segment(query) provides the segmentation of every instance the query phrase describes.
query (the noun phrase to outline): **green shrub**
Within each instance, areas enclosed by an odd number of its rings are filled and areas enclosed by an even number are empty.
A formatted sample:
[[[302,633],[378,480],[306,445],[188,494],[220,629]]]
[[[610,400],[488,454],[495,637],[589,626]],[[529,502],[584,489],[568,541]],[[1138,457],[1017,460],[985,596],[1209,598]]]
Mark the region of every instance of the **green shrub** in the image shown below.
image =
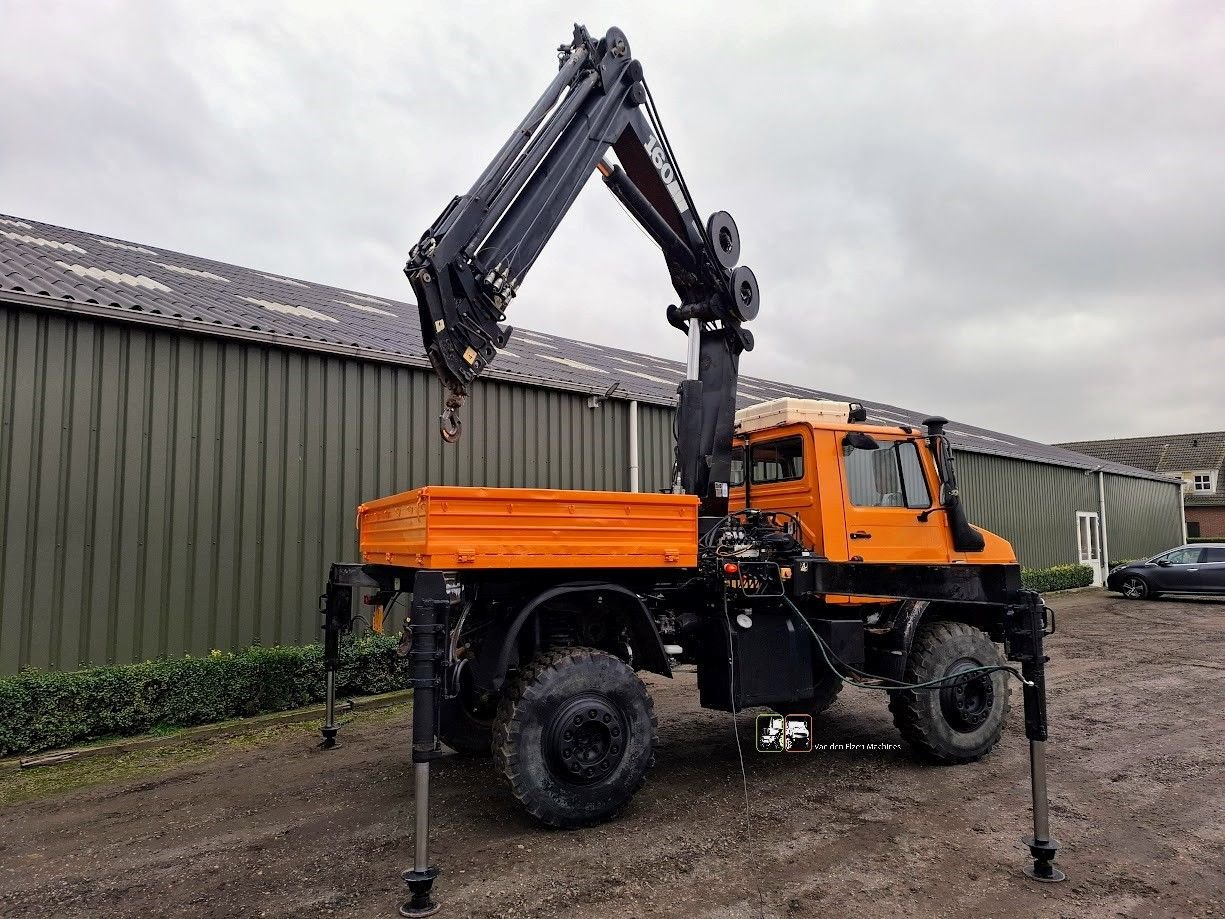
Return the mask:
[[[1188,537],[1187,544],[1199,543],[1218,542],[1225,541],[1225,537],[1201,536],[1196,537]]]
[[[15,676],[0,678],[0,755],[38,751],[110,736],[128,736],[159,728],[177,728],[290,709],[322,700],[326,689],[321,645],[293,647],[252,647],[239,652],[214,652],[208,656],[157,660],[141,664],[88,667],[74,672],[27,670]],[[397,639],[371,634],[342,643],[337,695],[375,694],[407,687],[407,666],[395,653]]]
[[[1042,569],[1022,569],[1022,583],[1024,587],[1042,592],[1048,592],[1088,586],[1093,583],[1093,572],[1090,567],[1077,564],[1060,565]]]

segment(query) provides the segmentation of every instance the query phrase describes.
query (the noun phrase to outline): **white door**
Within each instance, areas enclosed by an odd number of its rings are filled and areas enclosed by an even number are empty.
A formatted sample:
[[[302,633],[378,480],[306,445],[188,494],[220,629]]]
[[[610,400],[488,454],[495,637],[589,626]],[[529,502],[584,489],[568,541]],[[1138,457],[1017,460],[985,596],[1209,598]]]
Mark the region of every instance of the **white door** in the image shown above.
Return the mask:
[[[1093,586],[1102,586],[1102,575],[1103,562],[1100,557],[1100,534],[1098,513],[1093,512],[1077,512],[1077,535],[1078,559],[1080,564],[1090,567],[1093,571]]]

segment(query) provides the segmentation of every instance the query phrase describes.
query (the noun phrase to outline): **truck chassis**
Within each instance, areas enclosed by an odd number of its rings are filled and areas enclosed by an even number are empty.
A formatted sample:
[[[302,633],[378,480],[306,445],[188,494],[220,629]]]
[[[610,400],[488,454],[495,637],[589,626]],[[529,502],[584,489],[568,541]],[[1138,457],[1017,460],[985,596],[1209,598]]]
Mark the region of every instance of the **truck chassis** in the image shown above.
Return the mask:
[[[414,700],[412,753],[415,775],[416,826],[414,867],[403,875],[411,893],[404,915],[428,915],[436,906],[431,893],[438,871],[429,858],[429,780],[431,763],[444,754],[443,744],[470,754],[492,747],[499,768],[524,806],[546,825],[574,829],[614,817],[640,787],[653,758],[655,715],[634,670],[671,676],[671,657],[696,664],[701,706],[731,712],[760,707],[819,712],[844,681],[888,691],[895,720],[916,753],[942,763],[978,760],[999,741],[1007,708],[1009,670],[994,645],[1020,667],[1032,777],[1033,834],[1025,839],[1034,860],[1027,874],[1045,882],[1064,878],[1053,863],[1059,844],[1049,834],[1045,770],[1046,714],[1044,637],[1054,631],[1054,616],[1036,593],[1021,588],[1018,565],[892,565],[832,562],[803,549],[784,515],[745,510],[707,522],[697,569],[435,570],[380,564],[334,564],[321,602],[330,700],[323,745],[335,743],[333,688],[341,633],[352,628],[358,603],[391,607],[400,596],[410,600],[405,630]],[[937,672],[915,672],[916,642],[933,629],[978,639],[980,651]],[[746,539],[758,550],[729,562],[727,548]],[[515,708],[537,689],[548,697],[524,715]],[[828,594],[867,600],[853,606],[826,604]]]

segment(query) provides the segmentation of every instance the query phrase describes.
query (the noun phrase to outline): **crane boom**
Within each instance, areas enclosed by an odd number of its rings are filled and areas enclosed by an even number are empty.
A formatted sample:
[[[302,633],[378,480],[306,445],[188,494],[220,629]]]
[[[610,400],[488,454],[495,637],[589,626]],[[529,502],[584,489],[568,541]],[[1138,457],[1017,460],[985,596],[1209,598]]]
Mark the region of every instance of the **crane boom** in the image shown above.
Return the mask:
[[[514,330],[505,323],[507,306],[588,179],[596,173],[661,249],[680,304],[667,307],[666,321],[690,336],[687,374],[679,387],[675,489],[702,497],[704,514],[726,514],[739,354],[753,347],[752,334],[742,326],[758,314],[759,291],[751,268],[737,265],[740,247],[736,224],[726,212],[716,212],[702,225],[657,114],[639,62],[632,58],[624,33],[614,27],[598,40],[576,24],[571,43],[558,48],[559,72],[466,194],[455,197],[412,248],[404,269],[416,296],[427,355],[448,393],[440,422],[443,439],[454,443],[462,430],[457,415],[473,383],[508,342]]]

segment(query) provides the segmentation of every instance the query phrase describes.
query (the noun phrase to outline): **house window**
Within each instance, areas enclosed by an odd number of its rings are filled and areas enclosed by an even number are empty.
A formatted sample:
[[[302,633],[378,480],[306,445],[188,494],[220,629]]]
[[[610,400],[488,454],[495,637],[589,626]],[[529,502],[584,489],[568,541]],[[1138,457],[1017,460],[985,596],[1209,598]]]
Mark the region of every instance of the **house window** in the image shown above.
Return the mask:
[[[1200,523],[1197,521],[1187,521],[1186,525],[1188,538],[1197,538],[1201,536]]]
[[[1209,492],[1213,491],[1212,476],[1208,473],[1196,473],[1193,477],[1193,485],[1192,490],[1195,492]]]

